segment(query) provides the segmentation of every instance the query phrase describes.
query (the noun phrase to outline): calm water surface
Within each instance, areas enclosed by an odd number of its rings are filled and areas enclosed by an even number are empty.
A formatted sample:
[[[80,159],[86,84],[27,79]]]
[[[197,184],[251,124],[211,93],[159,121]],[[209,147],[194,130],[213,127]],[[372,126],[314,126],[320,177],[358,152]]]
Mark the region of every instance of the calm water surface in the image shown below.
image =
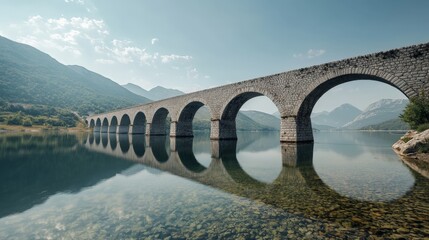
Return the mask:
[[[239,133],[239,141],[210,141],[208,133],[199,133],[192,139],[161,137],[150,138],[139,135],[79,134],[0,134],[0,239],[119,239],[134,238],[157,239],[197,239],[220,238],[253,239],[277,239],[376,238],[429,238],[429,180],[407,167],[391,149],[391,145],[399,138],[399,134],[352,132],[315,132],[315,144],[280,144],[278,133]]]

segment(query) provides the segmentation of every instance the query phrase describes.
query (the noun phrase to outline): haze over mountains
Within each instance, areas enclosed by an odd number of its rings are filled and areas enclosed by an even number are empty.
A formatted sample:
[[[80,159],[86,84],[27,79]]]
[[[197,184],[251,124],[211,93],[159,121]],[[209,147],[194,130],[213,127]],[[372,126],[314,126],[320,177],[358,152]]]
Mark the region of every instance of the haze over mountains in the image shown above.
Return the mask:
[[[149,90],[149,91],[144,89],[137,85],[130,83],[121,86],[132,92],[136,94],[147,98],[155,101],[180,95],[185,94],[184,92],[174,89],[165,88],[160,86],[155,87]]]

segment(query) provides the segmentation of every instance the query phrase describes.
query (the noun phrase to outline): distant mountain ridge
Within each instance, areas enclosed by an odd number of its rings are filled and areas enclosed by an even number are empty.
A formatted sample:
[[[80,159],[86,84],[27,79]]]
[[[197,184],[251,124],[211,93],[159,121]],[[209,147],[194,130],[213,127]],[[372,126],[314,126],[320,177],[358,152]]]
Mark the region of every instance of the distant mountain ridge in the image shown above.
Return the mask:
[[[80,66],[67,66],[60,63],[48,55],[28,45],[15,42],[0,36],[0,101],[15,103],[39,104],[44,105],[69,109],[78,112],[82,115],[97,112],[103,112],[128,106],[150,102],[150,100],[141,96],[134,94],[113,81],[96,73],[90,71]]]
[[[312,118],[312,122],[318,125],[333,126],[331,127],[339,128],[348,123],[354,119],[360,114],[363,112],[350,104],[344,104],[329,112],[325,112],[313,114]]]
[[[330,112],[325,111],[320,113],[313,113],[311,117],[313,126],[317,126],[332,127],[332,129],[344,130],[373,129],[387,130],[392,129],[399,130],[406,129],[408,126],[399,120],[399,116],[403,111],[403,110],[408,103],[408,99],[382,99],[371,104],[363,111],[361,111],[349,104],[344,104]]]
[[[121,86],[136,94],[155,101],[164,99],[181,95],[185,94],[185,93],[176,89],[172,89],[166,88],[159,86],[153,88],[148,91],[139,86],[135,84],[129,83],[126,84]]]

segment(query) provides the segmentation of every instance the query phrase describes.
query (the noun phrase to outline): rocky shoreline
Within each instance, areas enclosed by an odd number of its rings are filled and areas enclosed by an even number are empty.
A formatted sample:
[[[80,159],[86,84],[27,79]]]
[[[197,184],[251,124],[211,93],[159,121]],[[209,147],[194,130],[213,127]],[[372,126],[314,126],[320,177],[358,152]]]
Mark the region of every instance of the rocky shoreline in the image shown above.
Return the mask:
[[[397,154],[401,157],[402,161],[406,164],[411,168],[425,177],[429,179],[429,129],[419,133],[416,131],[408,131],[401,139],[394,143],[392,147]]]

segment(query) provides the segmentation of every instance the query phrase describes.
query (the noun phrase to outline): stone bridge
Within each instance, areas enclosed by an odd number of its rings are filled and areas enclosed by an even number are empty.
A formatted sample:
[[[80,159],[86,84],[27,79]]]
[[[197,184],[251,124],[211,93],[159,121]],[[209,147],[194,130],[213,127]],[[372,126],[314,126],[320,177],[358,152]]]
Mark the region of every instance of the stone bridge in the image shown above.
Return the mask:
[[[192,137],[192,121],[196,112],[200,107],[205,106],[209,109],[211,116],[211,139],[237,139],[235,119],[241,106],[250,99],[259,96],[267,96],[277,107],[281,116],[280,137],[281,142],[312,142],[313,138],[310,115],[314,106],[320,97],[332,88],[340,84],[351,81],[364,79],[382,82],[395,87],[408,97],[416,96],[420,91],[429,92],[429,43],[421,44],[342,60],[272,75],[200,91],[150,103],[90,116],[86,119],[88,125],[96,131],[115,133],[122,133],[156,135],[166,135],[166,124],[167,114],[171,117],[170,137]]]

